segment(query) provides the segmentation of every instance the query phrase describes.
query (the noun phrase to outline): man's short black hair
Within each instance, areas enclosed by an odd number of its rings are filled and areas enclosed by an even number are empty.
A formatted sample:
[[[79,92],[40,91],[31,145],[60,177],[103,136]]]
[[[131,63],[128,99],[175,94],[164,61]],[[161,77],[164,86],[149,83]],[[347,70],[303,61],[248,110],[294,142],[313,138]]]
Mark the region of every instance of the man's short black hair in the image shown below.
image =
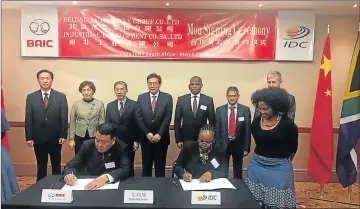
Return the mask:
[[[149,79],[153,78],[157,78],[160,85],[162,83],[162,79],[161,76],[155,73],[151,73],[151,74],[147,76],[147,81],[148,83]]]
[[[46,72],[44,73],[49,73],[51,77],[51,79],[54,79],[54,75],[52,71],[51,73],[51,71],[46,69],[41,69],[43,70],[38,71],[37,75],[37,79],[39,79],[40,74]]]
[[[290,108],[290,103],[288,93],[285,89],[279,88],[264,88],[254,92],[251,97],[251,101],[254,106],[257,107],[259,101],[260,102],[261,101],[265,103],[272,108],[275,114],[286,115]]]
[[[116,134],[116,130],[115,126],[111,123],[103,123],[97,126],[97,131],[102,135],[110,135],[110,136],[112,140],[115,139],[116,135],[114,134]]]
[[[229,86],[226,93],[228,94],[230,91],[234,91],[237,95],[240,95],[239,92],[238,88],[234,86],[230,86],[230,88]]]

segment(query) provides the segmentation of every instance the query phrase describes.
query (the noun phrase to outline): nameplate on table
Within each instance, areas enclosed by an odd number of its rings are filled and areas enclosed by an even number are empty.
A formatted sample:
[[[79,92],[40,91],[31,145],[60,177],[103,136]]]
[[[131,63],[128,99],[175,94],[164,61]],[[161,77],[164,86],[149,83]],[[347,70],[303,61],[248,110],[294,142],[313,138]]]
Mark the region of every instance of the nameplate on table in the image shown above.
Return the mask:
[[[221,193],[219,192],[198,191],[192,191],[191,198],[191,204],[212,205],[221,205]]]
[[[124,203],[129,203],[146,204],[152,204],[154,203],[153,190],[125,190],[124,193]]]
[[[53,189],[43,189],[42,192],[41,202],[48,203],[71,203],[73,200],[73,195],[72,191],[67,190]]]

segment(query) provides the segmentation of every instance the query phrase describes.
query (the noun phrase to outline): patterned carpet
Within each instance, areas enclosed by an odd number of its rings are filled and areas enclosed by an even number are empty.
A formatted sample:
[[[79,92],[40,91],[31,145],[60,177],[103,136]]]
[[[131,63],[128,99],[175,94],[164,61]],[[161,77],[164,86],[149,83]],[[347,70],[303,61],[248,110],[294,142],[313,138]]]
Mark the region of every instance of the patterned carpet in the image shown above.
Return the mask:
[[[318,198],[320,195],[320,186],[314,183],[302,182],[296,182],[295,184],[296,188],[297,208],[360,208],[360,205],[340,204],[340,203],[324,201],[312,199],[309,197]],[[323,199],[326,200],[336,201],[343,202],[348,202],[348,188],[342,188],[340,184],[334,183],[330,183],[325,185]],[[24,190],[33,184],[34,184],[36,179],[33,177],[20,176],[22,177],[18,177],[19,186],[21,191]],[[359,184],[353,184],[352,189],[351,202],[356,204],[360,204],[360,193]]]

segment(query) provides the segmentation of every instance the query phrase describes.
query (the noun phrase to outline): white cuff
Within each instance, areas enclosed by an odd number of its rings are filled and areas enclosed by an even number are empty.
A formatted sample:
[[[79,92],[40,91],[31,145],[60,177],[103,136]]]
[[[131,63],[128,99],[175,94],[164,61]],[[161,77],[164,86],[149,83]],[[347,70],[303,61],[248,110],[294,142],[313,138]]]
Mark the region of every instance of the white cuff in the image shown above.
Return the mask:
[[[109,174],[104,174],[108,177],[109,183],[112,183],[114,180],[114,178]]]

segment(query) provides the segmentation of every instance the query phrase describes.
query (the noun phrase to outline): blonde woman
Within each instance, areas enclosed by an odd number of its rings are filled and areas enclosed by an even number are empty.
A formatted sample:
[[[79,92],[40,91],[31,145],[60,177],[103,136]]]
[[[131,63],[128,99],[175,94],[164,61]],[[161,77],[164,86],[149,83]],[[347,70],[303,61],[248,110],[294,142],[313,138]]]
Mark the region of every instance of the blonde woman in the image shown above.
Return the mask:
[[[70,121],[70,135],[69,146],[72,151],[75,147],[75,154],[80,150],[81,146],[85,140],[91,139],[95,138],[96,131],[96,127],[100,124],[105,123],[105,110],[103,102],[92,97],[97,89],[92,81],[83,81],[79,87],[79,92],[82,94],[83,98],[74,102],[71,110]]]

